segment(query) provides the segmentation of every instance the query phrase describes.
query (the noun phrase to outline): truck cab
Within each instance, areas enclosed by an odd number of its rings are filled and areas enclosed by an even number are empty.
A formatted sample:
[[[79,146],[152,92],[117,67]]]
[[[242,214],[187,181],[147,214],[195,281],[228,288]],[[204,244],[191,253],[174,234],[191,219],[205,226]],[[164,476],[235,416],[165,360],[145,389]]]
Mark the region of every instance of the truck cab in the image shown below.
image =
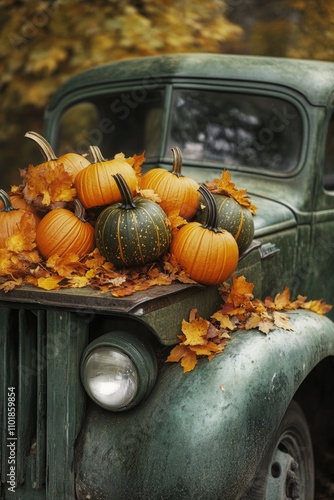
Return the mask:
[[[236,332],[223,352],[211,361],[201,360],[195,370],[185,375],[179,365],[165,362],[171,348],[178,343],[181,323],[194,308],[207,319],[220,307],[222,300],[217,287],[177,283],[117,298],[89,289],[46,291],[25,287],[0,295],[0,326],[2,381],[1,498],[10,498],[11,472],[15,490],[22,499],[186,499],[313,499],[319,450],[334,436],[332,424],[334,384],[334,327],[331,314],[322,316],[306,310],[291,311],[292,332],[276,328],[266,335],[256,330]],[[254,296],[263,299],[289,287],[292,296],[301,295],[334,303],[334,275],[332,261],[334,246],[334,152],[333,147],[334,63],[216,54],[176,54],[123,60],[95,68],[73,77],[58,89],[45,112],[45,135],[59,155],[70,150],[84,155],[92,144],[99,147],[107,159],[122,151],[127,157],[145,152],[144,171],[157,167],[170,169],[173,161],[171,149],[178,146],[183,154],[183,173],[202,184],[220,176],[226,168],[237,186],[246,189],[257,209],[254,219],[254,243],[240,256],[236,273],[254,284]],[[16,422],[15,439],[11,440],[7,411],[9,394],[15,398]],[[97,396],[114,376],[115,399],[104,406]],[[13,441],[13,454],[7,445]]]

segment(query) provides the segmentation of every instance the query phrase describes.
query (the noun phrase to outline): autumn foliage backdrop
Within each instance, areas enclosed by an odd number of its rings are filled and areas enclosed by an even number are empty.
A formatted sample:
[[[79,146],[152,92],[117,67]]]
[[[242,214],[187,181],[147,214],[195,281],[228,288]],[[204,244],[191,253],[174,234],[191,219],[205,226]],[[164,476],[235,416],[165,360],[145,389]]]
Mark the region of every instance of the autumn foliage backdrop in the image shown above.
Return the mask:
[[[18,169],[42,160],[32,144],[22,136],[28,130],[42,131],[43,111],[55,89],[70,76],[84,69],[111,61],[129,57],[177,52],[197,52],[240,53],[286,57],[334,60],[334,0],[279,0],[273,3],[262,0],[158,0],[100,0],[93,1],[69,0],[44,1],[40,0],[0,0],[0,87],[1,91],[0,108],[0,142],[1,148],[0,167],[1,187],[7,189],[11,183],[19,182]]]

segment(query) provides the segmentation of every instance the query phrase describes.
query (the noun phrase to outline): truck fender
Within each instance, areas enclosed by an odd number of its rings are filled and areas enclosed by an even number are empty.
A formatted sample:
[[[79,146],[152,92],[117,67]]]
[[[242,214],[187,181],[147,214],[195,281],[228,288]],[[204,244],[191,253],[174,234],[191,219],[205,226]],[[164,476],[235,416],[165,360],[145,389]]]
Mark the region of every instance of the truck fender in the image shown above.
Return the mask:
[[[304,310],[289,312],[292,331],[276,329],[265,335],[256,330],[236,332],[223,352],[210,361],[201,360],[193,371],[184,374],[179,364],[166,363],[160,372],[155,386],[148,398],[136,408],[123,413],[112,413],[98,407],[93,403],[88,405],[85,422],[77,444],[75,469],[77,498],[111,499],[161,499],[234,500],[240,497],[251,482],[258,466],[267,451],[291,400],[303,380],[322,359],[334,354],[334,324],[329,318]]]

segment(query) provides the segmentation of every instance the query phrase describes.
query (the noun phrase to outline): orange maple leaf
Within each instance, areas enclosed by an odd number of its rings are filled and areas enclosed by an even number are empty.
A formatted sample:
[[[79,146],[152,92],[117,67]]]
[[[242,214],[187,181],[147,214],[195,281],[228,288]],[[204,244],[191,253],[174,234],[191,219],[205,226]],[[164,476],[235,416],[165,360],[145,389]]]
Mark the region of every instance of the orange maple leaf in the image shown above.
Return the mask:
[[[253,215],[255,215],[257,208],[251,201],[246,189],[239,190],[236,185],[232,182],[231,177],[231,173],[227,170],[223,170],[222,174],[220,179],[216,178],[213,181],[206,184],[209,190],[214,193],[221,194],[232,197],[241,205],[249,209]]]
[[[188,224],[187,220],[180,216],[179,210],[178,209],[176,210],[171,210],[169,214],[167,220],[168,226],[169,224],[171,228],[174,235],[182,226]]]
[[[6,239],[5,244],[6,248],[10,251],[18,253],[33,250],[36,246],[35,240],[36,236],[36,220],[33,214],[27,211],[23,211],[19,226],[15,228],[12,234]]]
[[[254,298],[252,292],[255,284],[247,282],[244,276],[237,277],[236,275],[233,275],[232,280],[232,285],[227,298],[226,302],[232,303],[234,307],[238,307],[247,303]]]
[[[38,208],[42,206],[49,206],[56,202],[72,202],[76,195],[76,191],[74,187],[71,174],[66,171],[63,164],[59,163],[54,165],[53,166],[50,161],[50,166],[43,164],[37,166],[29,165],[24,173],[24,181],[25,185],[23,189],[23,194],[26,200]]]
[[[291,303],[290,298],[290,291],[288,287],[284,287],[286,288],[282,292],[277,294],[275,297],[274,301],[269,297],[267,297],[265,301],[265,305],[274,309],[278,311],[279,310],[285,309],[289,308]]]
[[[74,275],[83,276],[86,270],[85,266],[81,262],[79,257],[77,254],[71,253],[60,257],[55,254],[49,257],[46,262],[46,266],[54,272],[60,276],[66,278],[70,278]]]
[[[178,344],[171,350],[170,354],[165,362],[177,362],[181,361],[181,365],[183,368],[185,373],[193,370],[197,364],[198,361],[196,353],[187,346],[183,344]]]
[[[141,165],[146,161],[145,155],[145,151],[142,151],[144,152],[140,155],[135,154],[131,157],[125,158],[125,156],[123,153],[119,153],[114,156],[115,159],[120,160],[124,159],[128,164],[132,166],[133,169],[139,177],[142,171]]]

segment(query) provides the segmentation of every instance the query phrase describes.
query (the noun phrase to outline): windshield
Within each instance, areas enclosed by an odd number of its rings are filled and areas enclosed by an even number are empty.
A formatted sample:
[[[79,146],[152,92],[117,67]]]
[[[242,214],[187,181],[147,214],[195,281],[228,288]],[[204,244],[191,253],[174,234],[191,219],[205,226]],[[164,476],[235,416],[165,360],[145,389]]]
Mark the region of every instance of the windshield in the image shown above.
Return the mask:
[[[164,91],[160,90],[150,91],[138,88],[127,91],[99,96],[79,102],[65,111],[61,118],[59,126],[59,136],[57,149],[60,154],[71,151],[83,154],[87,152],[90,145],[97,145],[106,159],[112,158],[116,154],[122,152],[127,156],[132,156],[146,151],[146,157],[157,158],[160,152],[162,131]]]
[[[121,152],[128,156],[144,152],[148,161],[158,162],[162,156],[172,159],[171,148],[177,146],[181,149],[184,163],[189,159],[194,164],[199,161],[201,167],[205,167],[205,162],[229,168],[241,166],[276,172],[289,172],[298,164],[302,146],[302,120],[299,110],[291,102],[272,96],[217,90],[177,88],[173,89],[167,130],[163,130],[165,123],[164,110],[166,93],[164,89],[148,90],[140,87],[118,92],[95,96],[75,104],[64,112],[60,121],[58,150],[60,154],[71,151],[83,154],[87,152],[91,144],[99,146],[104,157],[108,159]]]
[[[235,93],[207,90],[176,89],[173,94],[172,109],[168,134],[167,149],[178,145],[182,151],[184,159],[224,163],[229,166],[240,165],[276,171],[286,172],[292,170],[298,162],[301,150],[302,132],[302,121],[299,111],[289,102],[270,96]]]

